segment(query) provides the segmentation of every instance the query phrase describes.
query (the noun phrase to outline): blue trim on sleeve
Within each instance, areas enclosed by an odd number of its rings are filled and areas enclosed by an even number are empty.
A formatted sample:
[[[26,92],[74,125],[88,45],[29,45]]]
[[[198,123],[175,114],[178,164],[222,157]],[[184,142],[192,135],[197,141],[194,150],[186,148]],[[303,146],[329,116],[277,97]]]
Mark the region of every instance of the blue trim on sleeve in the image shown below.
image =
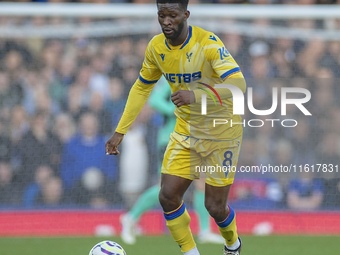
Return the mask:
[[[222,80],[223,79],[224,79],[232,74],[233,74],[240,71],[240,67],[236,67],[226,72],[220,76]]]
[[[233,209],[229,206],[229,214],[227,218],[223,221],[218,223],[219,222],[216,222],[219,227],[224,228],[230,225],[230,224],[234,218],[235,217],[235,213]]]
[[[167,221],[172,220],[179,217],[184,213],[186,208],[184,202],[177,210],[168,214],[164,213],[164,216]]]
[[[186,40],[180,48],[180,49],[184,48],[187,43],[188,45],[188,43],[190,40],[192,36],[192,28],[193,27],[189,26],[189,32],[188,36]]]
[[[146,84],[153,84],[157,82],[159,80],[153,80],[151,81],[147,80],[142,77],[141,76],[140,74],[139,77],[140,81],[141,81]]]

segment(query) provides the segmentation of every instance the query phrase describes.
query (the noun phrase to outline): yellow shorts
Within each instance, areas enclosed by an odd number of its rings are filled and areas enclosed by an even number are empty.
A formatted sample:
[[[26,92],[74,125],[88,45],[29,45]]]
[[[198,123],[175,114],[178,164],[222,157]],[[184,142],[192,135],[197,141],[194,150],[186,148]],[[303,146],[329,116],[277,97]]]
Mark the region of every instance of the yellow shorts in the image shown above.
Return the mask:
[[[210,185],[218,187],[229,185],[233,183],[241,145],[242,141],[242,137],[239,137],[233,140],[216,140],[198,139],[173,132],[170,136],[170,139],[164,155],[162,166],[161,173],[173,175],[192,180],[202,177],[206,177],[205,182]]]

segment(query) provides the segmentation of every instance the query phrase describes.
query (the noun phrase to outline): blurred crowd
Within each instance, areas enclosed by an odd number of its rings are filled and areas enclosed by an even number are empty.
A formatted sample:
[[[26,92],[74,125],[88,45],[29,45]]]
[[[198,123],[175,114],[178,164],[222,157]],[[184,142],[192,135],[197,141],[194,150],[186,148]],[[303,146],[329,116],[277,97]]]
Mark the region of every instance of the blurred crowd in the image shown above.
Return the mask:
[[[65,207],[120,208],[132,203],[131,199],[158,180],[158,168],[157,130],[163,125],[163,117],[146,105],[121,146],[121,157],[105,156],[105,140],[112,134],[123,110],[128,92],[138,75],[148,41],[152,35],[122,36],[121,37],[53,39],[32,38],[22,39],[0,39],[0,208],[14,207],[33,208],[41,207],[56,208]],[[251,119],[261,119],[265,124],[257,129],[246,124],[240,157],[239,166],[258,166],[263,165],[282,166],[297,165],[296,170],[289,172],[248,172],[238,173],[229,200],[240,208],[312,210],[340,208],[340,104],[337,100],[340,96],[340,88],[337,80],[340,75],[340,42],[317,39],[308,41],[283,38],[272,39],[256,38],[235,33],[218,34],[239,64],[247,80],[248,86],[253,88],[253,101],[255,109],[269,109],[272,103],[272,88],[292,87],[309,89],[313,98],[304,106],[313,114],[307,117],[295,106],[288,106],[287,116],[282,116],[279,109],[270,116],[254,116],[248,112],[244,117],[246,123]],[[299,124],[295,127],[284,127],[280,121],[284,119],[295,119]],[[274,126],[264,119],[280,119]],[[320,26],[315,21],[306,21],[311,26]],[[318,164],[327,164],[327,168],[318,169]],[[325,1],[305,1],[296,2],[312,3]],[[251,3],[278,1],[250,1]],[[242,2],[238,1],[214,1],[219,2]],[[308,172],[304,164],[309,164]]]
[[[206,3],[229,4],[292,4],[302,5],[325,4],[339,4],[340,0],[190,0],[190,3]],[[24,2],[57,3],[97,3],[101,4],[112,3],[134,3],[138,4],[151,3],[151,4],[155,2],[154,0],[25,0],[11,1],[3,0],[6,2]]]

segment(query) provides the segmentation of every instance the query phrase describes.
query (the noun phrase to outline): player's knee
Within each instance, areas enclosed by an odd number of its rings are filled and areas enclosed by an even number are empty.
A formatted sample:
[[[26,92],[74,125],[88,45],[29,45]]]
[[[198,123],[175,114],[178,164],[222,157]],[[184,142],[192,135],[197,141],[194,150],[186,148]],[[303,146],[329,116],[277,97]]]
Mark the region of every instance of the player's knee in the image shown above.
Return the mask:
[[[220,221],[224,220],[226,213],[226,208],[224,204],[225,203],[217,203],[213,201],[206,201],[205,204],[205,206],[211,217],[215,219],[216,221]]]
[[[167,212],[177,209],[181,204],[181,199],[175,195],[171,193],[167,192],[163,189],[161,189],[159,195],[159,201],[164,211]]]

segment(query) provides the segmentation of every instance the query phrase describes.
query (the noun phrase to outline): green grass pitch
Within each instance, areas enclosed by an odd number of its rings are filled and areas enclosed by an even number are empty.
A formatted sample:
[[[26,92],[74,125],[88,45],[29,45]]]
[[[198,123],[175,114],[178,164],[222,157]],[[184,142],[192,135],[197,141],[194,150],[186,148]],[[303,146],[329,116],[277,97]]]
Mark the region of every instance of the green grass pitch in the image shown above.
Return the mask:
[[[139,237],[136,245],[124,245],[120,238],[114,237],[106,237],[102,238],[94,237],[53,237],[31,238],[0,238],[0,255],[11,255],[15,254],[26,255],[88,255],[90,249],[98,242],[104,240],[112,240],[121,244],[129,255],[182,255],[179,249],[169,235],[164,236],[159,236]],[[242,255],[289,255],[293,254],[304,255],[314,255],[322,254],[335,255],[340,254],[340,236],[242,236],[243,245]],[[204,244],[198,244],[201,255],[222,255],[222,245]]]

